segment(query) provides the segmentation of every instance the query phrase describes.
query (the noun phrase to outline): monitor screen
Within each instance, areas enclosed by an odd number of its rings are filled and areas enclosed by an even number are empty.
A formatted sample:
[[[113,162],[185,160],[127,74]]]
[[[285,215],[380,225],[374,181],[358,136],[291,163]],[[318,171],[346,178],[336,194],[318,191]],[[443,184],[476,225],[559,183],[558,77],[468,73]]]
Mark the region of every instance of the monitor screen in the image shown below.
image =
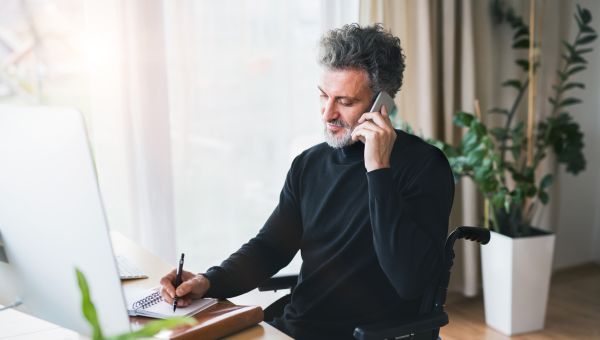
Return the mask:
[[[13,107],[1,106],[0,111],[0,203],[0,231],[3,241],[4,262],[0,262],[0,303],[8,305],[19,299],[24,303],[18,309],[83,334],[90,334],[90,328],[83,316],[81,309],[81,297],[74,268],[78,268],[86,275],[100,322],[106,335],[113,335],[130,330],[124,298],[115,261],[94,165],[82,116],[76,110],[44,107]]]

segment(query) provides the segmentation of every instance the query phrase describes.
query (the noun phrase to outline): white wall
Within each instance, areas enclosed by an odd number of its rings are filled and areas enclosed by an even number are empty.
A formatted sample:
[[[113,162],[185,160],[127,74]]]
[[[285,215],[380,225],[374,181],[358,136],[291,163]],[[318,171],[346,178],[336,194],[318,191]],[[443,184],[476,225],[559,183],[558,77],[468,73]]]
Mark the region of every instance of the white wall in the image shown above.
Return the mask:
[[[583,104],[575,106],[571,113],[579,123],[584,134],[585,152],[587,162],[586,171],[576,176],[566,173],[563,169],[559,172],[557,194],[551,198],[558,200],[557,242],[554,263],[554,268],[560,268],[592,261],[600,262],[600,41],[596,40],[593,46],[595,50],[588,55],[589,67],[587,71],[579,74],[578,79],[586,84],[586,90],[579,90],[574,94],[583,100]],[[596,31],[600,33],[600,1],[577,1],[592,12],[593,19],[592,24]],[[575,4],[571,2],[568,8],[574,8]]]

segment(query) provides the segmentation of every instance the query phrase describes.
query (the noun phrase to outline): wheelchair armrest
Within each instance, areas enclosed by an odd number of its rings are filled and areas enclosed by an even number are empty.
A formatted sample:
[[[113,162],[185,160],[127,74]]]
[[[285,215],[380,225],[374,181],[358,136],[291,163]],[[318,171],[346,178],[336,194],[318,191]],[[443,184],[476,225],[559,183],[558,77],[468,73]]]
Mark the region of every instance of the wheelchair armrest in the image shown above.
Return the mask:
[[[414,319],[400,323],[392,321],[357,327],[354,331],[354,336],[356,339],[363,340],[395,338],[416,333],[434,330],[440,328],[448,323],[448,315],[443,311],[422,315]]]
[[[455,229],[455,230],[450,236],[455,236],[459,239],[465,239],[478,242],[484,245],[490,241],[490,233],[489,229],[481,227],[474,227],[462,226]]]
[[[291,289],[295,287],[298,279],[298,275],[284,275],[280,276],[276,276],[272,277],[264,282],[258,286],[258,291],[275,291],[285,289]]]

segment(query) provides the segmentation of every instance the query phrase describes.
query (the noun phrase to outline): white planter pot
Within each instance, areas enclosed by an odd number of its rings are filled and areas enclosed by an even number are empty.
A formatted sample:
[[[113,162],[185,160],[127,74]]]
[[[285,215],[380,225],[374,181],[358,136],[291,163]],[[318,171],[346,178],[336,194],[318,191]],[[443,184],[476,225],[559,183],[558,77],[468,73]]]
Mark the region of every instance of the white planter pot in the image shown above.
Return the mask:
[[[518,238],[511,238],[492,231],[490,243],[481,247],[483,276],[485,317],[487,325],[507,335],[511,335],[543,329],[546,311],[555,240],[555,234],[549,234]]]

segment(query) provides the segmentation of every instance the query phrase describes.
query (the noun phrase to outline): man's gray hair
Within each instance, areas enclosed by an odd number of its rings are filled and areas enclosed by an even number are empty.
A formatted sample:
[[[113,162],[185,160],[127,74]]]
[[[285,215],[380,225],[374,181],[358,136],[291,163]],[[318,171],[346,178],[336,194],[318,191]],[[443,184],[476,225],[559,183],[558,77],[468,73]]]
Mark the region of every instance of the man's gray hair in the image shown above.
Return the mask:
[[[371,90],[376,94],[381,91],[387,91],[393,98],[399,90],[402,84],[405,65],[399,38],[384,30],[381,24],[362,27],[357,24],[350,24],[338,29],[331,30],[322,37],[320,44],[319,62],[322,66],[332,69],[364,69],[369,76]]]

